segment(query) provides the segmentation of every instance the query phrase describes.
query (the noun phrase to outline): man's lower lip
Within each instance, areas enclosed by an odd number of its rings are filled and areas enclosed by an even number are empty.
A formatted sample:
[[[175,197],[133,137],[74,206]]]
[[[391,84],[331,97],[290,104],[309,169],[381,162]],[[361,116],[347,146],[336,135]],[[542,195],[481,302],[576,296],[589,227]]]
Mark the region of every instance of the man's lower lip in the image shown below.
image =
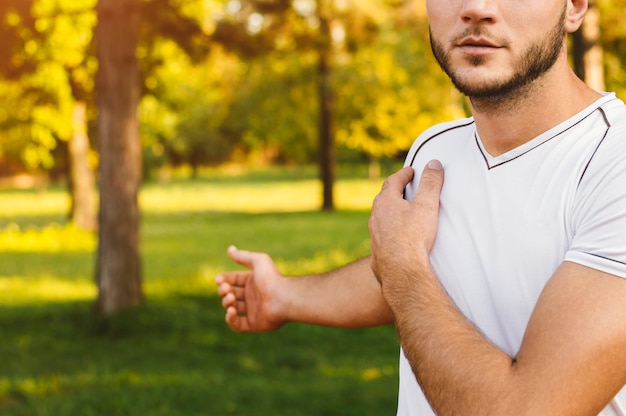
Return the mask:
[[[498,49],[497,47],[473,45],[466,45],[458,47],[464,54],[478,56],[482,56],[491,54],[495,53]]]

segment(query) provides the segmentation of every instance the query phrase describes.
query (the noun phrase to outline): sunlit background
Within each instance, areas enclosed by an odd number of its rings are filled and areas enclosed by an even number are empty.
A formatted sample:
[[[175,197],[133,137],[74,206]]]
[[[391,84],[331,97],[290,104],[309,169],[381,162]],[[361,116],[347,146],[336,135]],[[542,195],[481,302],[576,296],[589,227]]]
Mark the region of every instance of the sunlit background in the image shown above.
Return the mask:
[[[227,328],[213,282],[215,274],[233,267],[224,253],[229,244],[271,253],[282,271],[289,275],[320,272],[368,255],[367,213],[384,177],[398,168],[415,136],[434,123],[468,115],[466,101],[451,86],[431,56],[424,1],[411,0],[119,0],[0,0],[0,415],[381,415],[395,412],[398,345],[393,328],[352,331],[289,325],[272,334],[238,335]],[[93,33],[98,24],[98,6],[106,4],[128,4],[141,17],[135,55],[140,67],[139,133],[142,177],[139,195],[142,302],[139,307],[108,316],[96,309],[99,224],[97,214],[99,195],[101,153],[117,150],[98,147],[98,40]],[[583,29],[571,38],[572,64],[589,85],[626,97],[626,0],[596,0]]]

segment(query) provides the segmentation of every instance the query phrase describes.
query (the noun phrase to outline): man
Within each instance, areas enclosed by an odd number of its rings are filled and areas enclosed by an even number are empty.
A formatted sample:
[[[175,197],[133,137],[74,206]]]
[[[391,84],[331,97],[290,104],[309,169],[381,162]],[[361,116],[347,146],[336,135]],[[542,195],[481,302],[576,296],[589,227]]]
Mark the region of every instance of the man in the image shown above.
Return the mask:
[[[457,88],[470,98],[473,117],[433,127],[418,138],[407,155],[407,167],[387,179],[373,206],[370,222],[372,256],[323,275],[283,278],[268,255],[229,248],[229,257],[251,270],[221,274],[216,279],[229,326],[238,331],[266,331],[294,321],[342,327],[361,327],[395,323],[401,343],[399,415],[626,415],[626,330],[626,134],[626,106],[612,94],[600,94],[581,83],[567,63],[566,34],[579,29],[587,8],[587,0],[426,0],[434,55]]]

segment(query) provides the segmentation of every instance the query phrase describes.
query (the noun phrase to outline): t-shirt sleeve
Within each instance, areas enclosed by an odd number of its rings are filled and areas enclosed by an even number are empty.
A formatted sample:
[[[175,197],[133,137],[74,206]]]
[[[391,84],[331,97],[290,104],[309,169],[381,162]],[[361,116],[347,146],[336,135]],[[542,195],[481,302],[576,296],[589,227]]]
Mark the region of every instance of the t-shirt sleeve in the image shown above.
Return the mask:
[[[573,203],[570,227],[573,234],[572,243],[564,259],[612,274],[626,278],[626,132],[622,129],[620,134],[609,134],[598,148],[581,178]]]

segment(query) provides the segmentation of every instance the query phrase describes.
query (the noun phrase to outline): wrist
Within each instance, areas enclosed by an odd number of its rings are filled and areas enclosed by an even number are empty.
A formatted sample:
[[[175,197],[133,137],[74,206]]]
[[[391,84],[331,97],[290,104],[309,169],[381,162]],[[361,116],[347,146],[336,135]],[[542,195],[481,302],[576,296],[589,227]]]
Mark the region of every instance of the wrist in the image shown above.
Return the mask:
[[[381,291],[384,298],[395,317],[405,313],[414,313],[415,308],[424,306],[442,291],[439,281],[432,270],[429,263],[417,261],[405,264],[404,266],[392,271],[388,271],[382,275]]]

